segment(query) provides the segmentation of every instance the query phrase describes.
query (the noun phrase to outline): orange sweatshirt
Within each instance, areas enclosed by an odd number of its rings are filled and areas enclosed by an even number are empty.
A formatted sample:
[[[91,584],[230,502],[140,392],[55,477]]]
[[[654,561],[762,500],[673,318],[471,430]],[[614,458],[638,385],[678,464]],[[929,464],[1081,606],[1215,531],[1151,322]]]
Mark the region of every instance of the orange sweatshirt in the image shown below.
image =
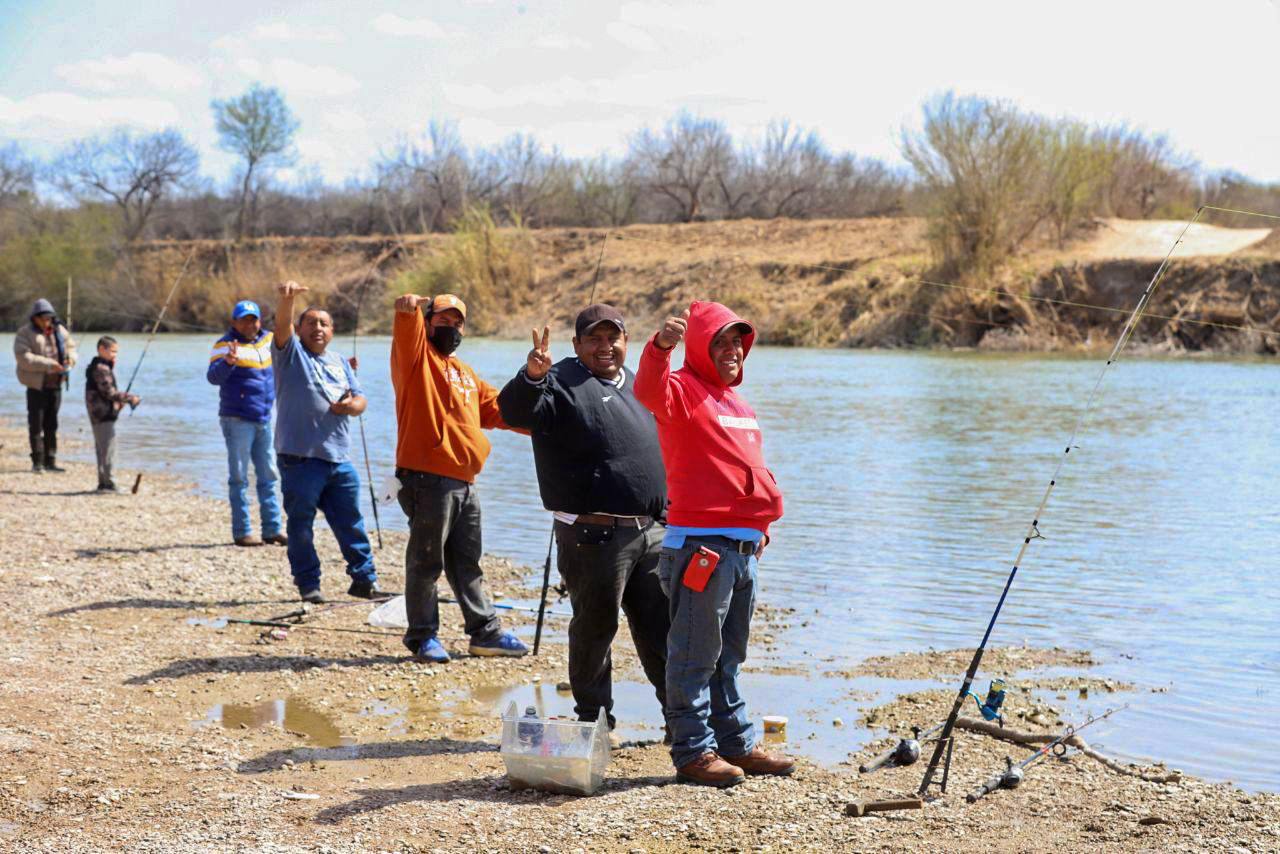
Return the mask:
[[[497,402],[498,390],[478,377],[472,368],[454,356],[444,357],[427,341],[425,318],[420,311],[395,313],[391,361],[391,377],[395,392],[398,433],[396,463],[398,467],[474,482],[490,451],[490,443],[481,430],[495,428],[510,429],[501,418]]]

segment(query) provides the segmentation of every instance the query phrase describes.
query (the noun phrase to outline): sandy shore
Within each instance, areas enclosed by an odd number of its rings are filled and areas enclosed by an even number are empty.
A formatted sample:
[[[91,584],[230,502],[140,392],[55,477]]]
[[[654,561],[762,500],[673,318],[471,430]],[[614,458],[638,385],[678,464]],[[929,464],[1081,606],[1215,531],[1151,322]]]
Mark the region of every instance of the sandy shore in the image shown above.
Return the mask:
[[[456,607],[443,607],[445,642],[458,657],[447,666],[427,667],[407,660],[397,637],[293,629],[277,640],[250,626],[213,627],[188,621],[282,614],[297,608],[283,549],[232,547],[225,505],[148,471],[137,495],[95,495],[91,467],[72,462],[63,475],[31,475],[22,432],[0,427],[0,514],[10,551],[0,568],[0,639],[0,851],[266,851],[874,851],[1185,850],[1268,851],[1280,849],[1280,796],[1251,794],[1185,777],[1176,784],[1155,784],[1112,772],[1084,756],[1042,763],[1021,787],[968,806],[963,797],[1008,756],[1025,757],[1029,751],[975,734],[960,736],[949,793],[922,810],[855,819],[843,813],[850,800],[907,794],[918,784],[922,765],[859,777],[849,764],[827,770],[806,761],[791,779],[754,779],[726,792],[674,785],[669,760],[660,744],[631,744],[616,750],[604,790],[592,798],[509,791],[497,749],[495,720],[483,703],[486,687],[565,680],[565,649],[554,641],[537,659],[498,660],[467,657]],[[902,733],[910,723],[931,724],[949,701],[945,692],[924,692],[866,712],[865,723]],[[861,672],[891,675],[952,672],[963,653],[875,658]],[[331,537],[320,529],[326,595],[345,602],[346,579]],[[385,586],[402,589],[403,537],[392,533],[377,558]],[[488,565],[491,588],[519,596],[527,570],[493,559]],[[308,624],[326,628],[363,628],[364,607],[347,607],[316,615]],[[1006,665],[1027,670],[1065,663],[1061,656],[1005,651]],[[1090,660],[1085,653],[1062,653],[1085,681]],[[620,643],[614,656],[625,671],[635,660]],[[221,704],[223,721],[194,726]],[[389,706],[410,709],[408,717],[380,713]],[[532,618],[512,613],[503,619],[526,625]]]

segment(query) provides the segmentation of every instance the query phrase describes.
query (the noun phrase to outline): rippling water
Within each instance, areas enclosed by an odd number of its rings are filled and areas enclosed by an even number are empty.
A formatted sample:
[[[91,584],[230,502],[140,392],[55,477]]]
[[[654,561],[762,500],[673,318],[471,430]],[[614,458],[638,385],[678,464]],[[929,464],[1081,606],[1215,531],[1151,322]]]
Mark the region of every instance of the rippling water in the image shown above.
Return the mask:
[[[1104,662],[1098,674],[1138,684],[1130,710],[1108,721],[1107,742],[1133,757],[1157,757],[1189,772],[1250,787],[1280,790],[1273,754],[1280,748],[1280,477],[1280,366],[1256,362],[1165,359],[1122,361],[1113,368],[1040,523],[1042,534],[1025,559],[991,643],[1053,645],[1090,649]],[[866,656],[902,650],[973,646],[980,637],[1026,527],[1101,364],[1095,358],[760,349],[748,361],[743,391],[762,421],[767,456],[785,493],[787,512],[762,565],[763,596],[771,604],[794,606],[806,623],[783,635],[779,663],[812,666],[815,660],[853,665]],[[216,390],[202,378],[212,337],[166,336],[155,342],[135,385],[145,404],[119,425],[119,469],[165,467],[216,495],[225,492],[225,456],[216,417]],[[541,565],[550,523],[539,502],[527,439],[500,431],[482,479],[485,550]],[[395,428],[387,362],[389,339],[362,339],[360,375],[371,400],[367,428],[376,484],[393,468]],[[501,385],[523,362],[523,343],[471,340],[460,352],[487,380]],[[81,397],[84,376],[79,369],[63,412],[64,431],[88,433]],[[22,414],[22,392],[13,379],[11,350],[4,348],[3,410]],[[120,376],[124,383],[142,347],[142,336],[123,335]],[[400,511],[387,507],[382,524],[403,528]]]

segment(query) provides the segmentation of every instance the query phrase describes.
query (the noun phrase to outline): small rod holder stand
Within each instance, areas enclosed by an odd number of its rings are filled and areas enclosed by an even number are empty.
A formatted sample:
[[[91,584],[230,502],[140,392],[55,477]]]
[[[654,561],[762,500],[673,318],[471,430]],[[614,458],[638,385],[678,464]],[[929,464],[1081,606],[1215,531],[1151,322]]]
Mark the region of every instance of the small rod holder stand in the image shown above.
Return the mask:
[[[941,779],[938,781],[929,781],[926,787],[919,793],[925,797],[928,793],[928,789],[934,786],[938,787],[940,793],[945,794],[947,790],[947,786],[952,759],[955,737],[954,735],[945,738],[945,757],[943,761],[943,767]]]

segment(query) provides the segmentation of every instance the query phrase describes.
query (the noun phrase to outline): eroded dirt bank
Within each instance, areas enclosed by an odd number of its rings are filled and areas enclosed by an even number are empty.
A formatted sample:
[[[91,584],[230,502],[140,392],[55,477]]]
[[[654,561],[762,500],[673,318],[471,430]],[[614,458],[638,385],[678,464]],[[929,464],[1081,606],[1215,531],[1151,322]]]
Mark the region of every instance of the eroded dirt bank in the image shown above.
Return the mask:
[[[537,659],[497,660],[467,657],[456,607],[443,607],[445,643],[459,656],[447,666],[427,667],[406,660],[397,637],[293,629],[273,640],[254,627],[191,624],[209,618],[275,616],[296,609],[283,550],[230,546],[224,505],[147,471],[138,495],[95,496],[91,467],[72,462],[66,475],[30,475],[20,431],[1,428],[0,519],[11,546],[0,570],[0,849],[14,851],[753,851],[1275,850],[1280,844],[1280,799],[1186,778],[1176,784],[1153,784],[1113,773],[1084,758],[1046,763],[1020,788],[966,806],[963,796],[1008,755],[1026,755],[1026,750],[967,733],[958,742],[950,792],[924,810],[853,819],[843,813],[848,801],[910,792],[918,784],[921,765],[859,778],[852,768],[908,725],[932,719],[946,703],[945,691],[922,692],[873,712],[882,739],[832,769],[805,762],[791,779],[755,779],[725,792],[675,785],[662,745],[635,742],[616,750],[606,786],[595,798],[509,792],[496,744],[493,691],[510,685],[554,685],[565,678],[565,650],[555,639]],[[860,672],[899,676],[952,673],[965,652],[873,658]],[[1007,650],[993,658],[1011,670],[1070,667],[1086,680],[1090,659],[1085,653]],[[320,530],[326,593],[341,604],[346,585],[330,537]],[[403,539],[392,533],[377,560],[386,586],[401,589]],[[493,589],[518,598],[527,570],[493,559],[487,569]],[[367,608],[349,606],[309,618],[316,627],[359,629]],[[634,658],[620,642],[614,656],[624,674],[635,669]],[[531,617],[513,612],[504,619],[526,628]]]

